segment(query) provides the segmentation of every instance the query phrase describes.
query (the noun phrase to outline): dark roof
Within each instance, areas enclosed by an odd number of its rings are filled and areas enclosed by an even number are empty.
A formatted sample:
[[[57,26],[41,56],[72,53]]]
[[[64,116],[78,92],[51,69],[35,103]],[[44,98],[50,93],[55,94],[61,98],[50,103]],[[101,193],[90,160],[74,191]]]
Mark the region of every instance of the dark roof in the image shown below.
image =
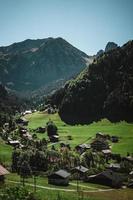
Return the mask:
[[[60,169],[62,170],[59,170],[55,172],[52,174],[50,175],[54,175],[54,174],[59,176],[63,178],[66,178],[70,176],[70,172],[69,174],[67,171]]]
[[[128,156],[124,158],[128,161],[129,161],[133,162],[133,157],[132,156]]]
[[[10,173],[9,172],[9,171],[5,169],[1,164],[0,166],[0,176],[2,176]]]
[[[74,168],[79,171],[84,173],[88,171],[89,169],[81,165],[82,166],[78,166]]]
[[[121,176],[111,170],[108,170],[104,171],[98,174],[89,176],[89,178],[94,178],[102,175],[103,176],[109,179],[114,180],[120,180],[121,178]]]

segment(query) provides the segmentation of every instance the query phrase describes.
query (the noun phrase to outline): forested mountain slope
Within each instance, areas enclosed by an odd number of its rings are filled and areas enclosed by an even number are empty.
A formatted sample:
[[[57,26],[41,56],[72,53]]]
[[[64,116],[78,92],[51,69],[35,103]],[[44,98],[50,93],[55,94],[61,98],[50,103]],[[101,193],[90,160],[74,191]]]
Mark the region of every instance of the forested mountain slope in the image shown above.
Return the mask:
[[[89,123],[93,121],[96,121],[102,118],[107,118],[112,121],[116,122],[121,120],[125,120],[131,122],[133,121],[133,58],[133,41],[129,41],[129,42],[122,46],[107,52],[100,56],[87,68],[74,79],[66,84],[64,88],[62,88],[51,97],[52,104],[57,104],[59,108],[59,113],[61,117],[65,122],[73,124],[80,123]]]

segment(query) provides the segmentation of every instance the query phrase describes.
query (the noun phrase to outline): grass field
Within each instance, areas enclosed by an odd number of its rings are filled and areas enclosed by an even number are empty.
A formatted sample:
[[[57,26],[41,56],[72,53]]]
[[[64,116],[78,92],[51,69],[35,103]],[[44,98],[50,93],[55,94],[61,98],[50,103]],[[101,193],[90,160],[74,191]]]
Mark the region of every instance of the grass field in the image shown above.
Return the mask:
[[[133,190],[131,189],[113,189],[111,190],[107,187],[99,185],[87,183],[79,183],[79,191],[77,191],[76,182],[70,182],[70,184],[76,184],[73,186],[74,185],[70,185],[67,187],[62,187],[50,185],[48,185],[46,177],[38,177],[36,183],[37,185],[36,190],[36,194],[40,199],[41,200],[79,200],[77,199],[87,200],[132,200],[133,194]],[[22,183],[20,183],[20,177],[16,174],[9,174],[8,176],[7,174],[6,180],[5,187],[11,186],[15,186],[16,185],[20,187],[22,186]],[[25,187],[31,191],[34,192],[33,179],[34,178],[30,178],[26,180]],[[67,191],[62,191],[60,189],[67,189],[65,190]],[[67,190],[71,190],[69,191],[68,192]]]
[[[37,112],[31,115],[27,115],[26,117],[29,121],[29,128],[34,129],[38,127],[39,126],[45,126],[49,119],[51,119],[56,124],[58,128],[58,132],[60,136],[61,140],[65,140],[66,142],[67,135],[71,135],[73,138],[73,140],[69,141],[72,147],[73,147],[78,144],[86,142],[90,142],[97,132],[101,132],[106,133],[111,135],[115,135],[120,137],[120,141],[116,144],[112,144],[112,151],[117,153],[121,153],[121,154],[126,156],[127,152],[133,153],[133,124],[130,124],[123,121],[118,123],[112,123],[105,119],[96,123],[95,122],[89,125],[76,125],[74,126],[68,125],[61,121],[61,120],[58,114],[50,115],[42,113]],[[39,139],[40,138],[47,137],[46,134],[38,134]]]
[[[5,165],[9,165],[11,162],[12,148],[12,147],[4,143],[4,141],[0,139],[0,162],[4,163]]]

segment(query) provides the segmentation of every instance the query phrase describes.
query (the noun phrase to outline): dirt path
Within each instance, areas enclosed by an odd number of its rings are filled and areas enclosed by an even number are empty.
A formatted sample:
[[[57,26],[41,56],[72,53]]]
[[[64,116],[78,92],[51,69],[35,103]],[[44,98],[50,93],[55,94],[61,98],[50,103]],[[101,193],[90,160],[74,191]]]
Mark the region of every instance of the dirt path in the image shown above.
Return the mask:
[[[67,192],[77,192],[77,190],[75,189],[66,189],[62,188],[50,187],[40,185],[36,185],[36,188],[38,188],[50,190],[62,191]],[[83,190],[83,191],[88,193],[91,192],[98,192],[111,191],[115,189],[100,189],[96,188],[89,186],[91,187],[82,185],[79,184],[79,187],[85,187],[83,188],[93,189],[91,190]],[[20,182],[8,180],[8,182],[10,182],[16,184],[20,184]],[[24,184],[28,186],[34,187],[34,184],[26,183]],[[70,185],[77,186],[76,184],[70,183]]]

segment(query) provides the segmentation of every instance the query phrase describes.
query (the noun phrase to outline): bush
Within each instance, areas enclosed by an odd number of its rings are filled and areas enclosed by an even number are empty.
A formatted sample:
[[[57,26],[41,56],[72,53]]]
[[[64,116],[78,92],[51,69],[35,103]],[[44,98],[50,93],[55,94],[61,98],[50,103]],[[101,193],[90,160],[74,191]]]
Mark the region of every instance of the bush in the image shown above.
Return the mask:
[[[0,200],[4,200],[2,199],[7,200],[38,200],[40,199],[36,198],[34,194],[28,191],[25,187],[20,187],[20,186],[18,187],[11,187],[4,190],[0,196]]]

